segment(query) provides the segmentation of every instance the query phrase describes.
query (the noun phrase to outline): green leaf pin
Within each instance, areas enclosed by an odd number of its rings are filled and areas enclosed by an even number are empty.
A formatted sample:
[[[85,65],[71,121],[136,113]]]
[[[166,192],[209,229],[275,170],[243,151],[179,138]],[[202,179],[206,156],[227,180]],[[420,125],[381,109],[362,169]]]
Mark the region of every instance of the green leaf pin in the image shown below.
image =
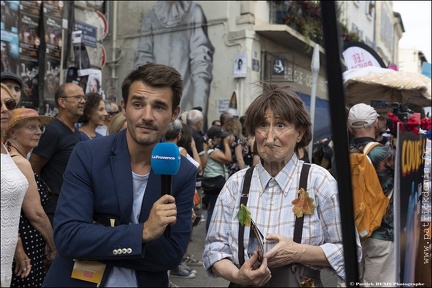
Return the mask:
[[[240,208],[238,212],[238,218],[239,222],[241,225],[250,226],[251,224],[251,219],[250,212],[244,204],[241,204]]]

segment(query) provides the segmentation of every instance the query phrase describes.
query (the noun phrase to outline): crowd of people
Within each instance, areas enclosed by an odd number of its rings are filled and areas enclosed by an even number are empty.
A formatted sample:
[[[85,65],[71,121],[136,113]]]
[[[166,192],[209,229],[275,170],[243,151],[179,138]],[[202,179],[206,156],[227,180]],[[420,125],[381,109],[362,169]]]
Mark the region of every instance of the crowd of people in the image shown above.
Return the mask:
[[[89,286],[91,282],[106,287],[175,286],[173,277],[194,279],[198,272],[193,266],[202,266],[210,277],[221,277],[231,282],[232,286],[279,286],[297,280],[317,287],[322,286],[320,275],[322,269],[331,270],[343,283],[345,276],[340,210],[331,139],[326,139],[319,154],[308,155],[307,148],[312,139],[312,127],[309,114],[299,97],[290,88],[264,84],[262,93],[251,102],[243,116],[237,117],[224,111],[206,131],[202,106],[180,113],[183,85],[182,77],[174,68],[159,64],[145,64],[130,72],[122,83],[121,105],[104,99],[96,92],[85,93],[79,85],[70,82],[60,85],[54,94],[59,113],[54,117],[40,116],[34,109],[17,108],[23,83],[17,76],[12,75],[1,84],[1,129],[2,135],[1,202],[1,287],[30,287]],[[393,203],[392,198],[382,225],[363,242],[356,232],[355,240],[360,267],[360,282],[392,282],[394,278]],[[361,149],[370,141],[386,142],[382,138],[382,119],[372,106],[362,103],[353,106],[347,113],[347,127],[352,136],[349,149]],[[178,174],[173,176],[171,195],[161,195],[161,176],[152,171],[151,160],[153,147],[159,142],[171,142],[177,145],[182,158]],[[394,146],[382,144],[369,154],[386,195],[393,192]],[[202,258],[187,253],[196,219],[205,224],[206,235]],[[194,204],[195,195],[201,200]]]

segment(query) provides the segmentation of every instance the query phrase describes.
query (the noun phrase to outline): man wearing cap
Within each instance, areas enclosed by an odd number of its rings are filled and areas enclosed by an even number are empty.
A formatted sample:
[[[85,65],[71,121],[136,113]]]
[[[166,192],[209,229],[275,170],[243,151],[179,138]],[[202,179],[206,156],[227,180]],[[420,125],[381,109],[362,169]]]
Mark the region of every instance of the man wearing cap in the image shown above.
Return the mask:
[[[23,82],[21,78],[17,75],[11,72],[2,72],[1,75],[1,83],[4,83],[9,89],[12,93],[16,100],[17,100],[18,105],[18,107],[21,100],[21,92],[23,89]]]
[[[381,225],[378,229],[374,231],[370,237],[362,241],[363,257],[360,266],[360,282],[369,283],[393,283],[395,278],[394,239],[393,202],[393,197],[391,197],[386,214],[382,221]],[[378,129],[379,114],[369,105],[361,103],[355,105],[349,110],[348,117],[348,129],[354,136],[350,144],[350,151],[361,151],[366,144],[370,142],[376,142],[376,137]],[[390,146],[378,145],[371,150],[368,155],[377,172],[381,185],[386,196],[390,195],[393,189],[394,167],[388,159],[394,158],[394,151]]]

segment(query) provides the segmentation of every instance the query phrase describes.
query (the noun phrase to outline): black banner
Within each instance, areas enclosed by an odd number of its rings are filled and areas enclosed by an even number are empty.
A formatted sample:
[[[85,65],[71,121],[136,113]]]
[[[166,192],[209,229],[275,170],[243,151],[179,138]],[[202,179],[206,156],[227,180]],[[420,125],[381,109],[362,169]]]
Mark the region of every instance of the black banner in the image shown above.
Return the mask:
[[[399,237],[399,241],[400,275],[400,283],[416,283],[415,274],[416,270],[422,268],[417,265],[417,253],[420,248],[419,245],[422,235],[422,231],[420,223],[421,209],[422,208],[421,197],[423,189],[423,181],[424,161],[423,157],[426,146],[426,139],[425,135],[417,135],[410,131],[403,130],[399,132],[397,151],[400,160],[397,169],[399,169],[396,174],[395,187],[399,187],[399,206],[400,224],[395,223],[395,237]]]

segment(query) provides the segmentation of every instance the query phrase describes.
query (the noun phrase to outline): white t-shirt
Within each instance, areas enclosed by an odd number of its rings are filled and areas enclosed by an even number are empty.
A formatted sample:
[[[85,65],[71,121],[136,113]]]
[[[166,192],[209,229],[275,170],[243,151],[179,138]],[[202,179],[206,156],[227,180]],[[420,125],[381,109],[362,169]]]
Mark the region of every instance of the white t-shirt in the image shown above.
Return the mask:
[[[143,175],[139,175],[133,172],[132,171],[133,185],[133,208],[129,224],[135,224],[139,223],[139,219],[146,187],[148,182],[149,174]],[[135,270],[127,268],[117,267],[113,267],[107,280],[105,287],[138,287]]]
[[[187,153],[186,158],[197,168],[198,168],[200,164],[192,157]],[[179,150],[180,152],[185,149],[183,147],[179,147]]]

